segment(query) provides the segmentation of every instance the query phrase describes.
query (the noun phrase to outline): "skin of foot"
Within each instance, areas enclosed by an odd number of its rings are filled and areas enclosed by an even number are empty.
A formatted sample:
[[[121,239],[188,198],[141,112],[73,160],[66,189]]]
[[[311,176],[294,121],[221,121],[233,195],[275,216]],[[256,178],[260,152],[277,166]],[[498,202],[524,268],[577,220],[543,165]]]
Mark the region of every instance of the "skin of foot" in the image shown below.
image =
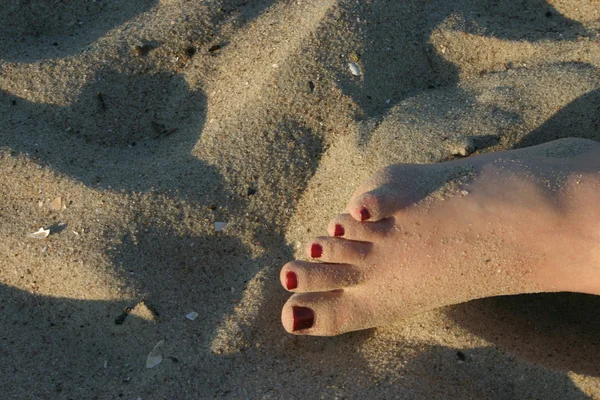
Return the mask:
[[[345,211],[330,222],[327,236],[317,237],[307,245],[307,256],[311,261],[294,260],[283,266],[280,275],[281,284],[293,294],[282,308],[283,327],[292,334],[327,336],[384,325],[436,308],[491,296],[527,293],[564,291],[600,294],[600,144],[590,140],[568,138],[528,148],[481,155],[438,164],[422,165],[399,164],[388,167],[362,184],[352,197]]]

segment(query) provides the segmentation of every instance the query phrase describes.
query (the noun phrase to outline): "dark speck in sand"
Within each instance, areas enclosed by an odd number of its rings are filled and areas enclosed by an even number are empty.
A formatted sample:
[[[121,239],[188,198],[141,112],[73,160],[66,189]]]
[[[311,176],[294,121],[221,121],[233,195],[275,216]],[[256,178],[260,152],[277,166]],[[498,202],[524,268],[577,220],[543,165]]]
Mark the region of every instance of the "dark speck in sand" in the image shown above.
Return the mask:
[[[313,81],[310,81],[308,82],[309,88],[311,92],[314,91],[315,87],[315,85]]]
[[[185,54],[189,57],[190,57],[194,56],[196,52],[196,48],[192,46],[188,46],[185,50]]]
[[[247,191],[247,195],[250,196],[256,194],[257,190],[254,188],[249,188]]]
[[[140,46],[135,46],[133,50],[134,54],[139,57],[140,56],[144,56],[148,54],[153,48],[155,46],[153,46],[149,44],[145,44]]]
[[[456,355],[459,361],[465,361],[466,359],[466,357],[464,353],[460,351],[457,351]]]
[[[545,14],[546,18],[547,16],[548,18],[553,16],[552,12],[551,11],[547,11]]]
[[[105,111],[106,109],[106,105],[105,101],[104,96],[101,92],[97,92],[97,97],[100,104],[102,110]]]
[[[16,104],[16,100],[12,100],[11,103],[14,107]]]
[[[216,51],[220,49],[221,49],[222,46],[219,44],[218,44],[211,46],[208,50],[208,52],[212,52],[211,53]]]
[[[115,319],[114,323],[117,325],[122,325],[132,309],[131,307],[126,307],[122,313],[117,317]]]

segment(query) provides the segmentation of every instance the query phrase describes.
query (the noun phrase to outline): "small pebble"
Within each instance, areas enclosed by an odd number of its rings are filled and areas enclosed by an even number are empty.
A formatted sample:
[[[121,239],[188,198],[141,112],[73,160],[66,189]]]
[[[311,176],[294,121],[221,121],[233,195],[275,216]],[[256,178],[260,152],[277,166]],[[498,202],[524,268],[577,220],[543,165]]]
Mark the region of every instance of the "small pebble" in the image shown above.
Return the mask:
[[[459,136],[448,139],[447,144],[452,155],[460,156],[465,157],[473,153],[476,149],[475,143],[472,137]]]
[[[62,210],[63,208],[63,204],[62,199],[61,197],[57,197],[50,203],[49,207],[51,211],[57,212]]]

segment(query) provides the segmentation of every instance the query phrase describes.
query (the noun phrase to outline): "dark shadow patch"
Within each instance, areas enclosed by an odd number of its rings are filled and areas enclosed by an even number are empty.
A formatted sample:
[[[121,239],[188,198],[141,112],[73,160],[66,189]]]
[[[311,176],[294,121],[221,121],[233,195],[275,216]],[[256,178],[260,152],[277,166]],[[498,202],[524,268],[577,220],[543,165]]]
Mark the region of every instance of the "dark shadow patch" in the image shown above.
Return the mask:
[[[520,140],[514,148],[528,147],[563,138],[573,137],[590,139],[600,141],[600,90],[595,90],[581,96],[561,109],[544,123],[539,127]]]
[[[471,302],[467,304],[450,307],[446,313],[464,328],[504,349],[519,358],[553,369],[563,371],[573,371],[577,373],[591,376],[600,377],[600,297],[590,295],[571,293],[560,293],[495,297]]]
[[[155,74],[141,73],[125,75],[111,69],[98,71],[94,82],[84,87],[72,106],[58,109],[53,118],[53,124],[56,128],[82,138],[86,141],[109,146],[140,146],[144,140],[161,139],[182,131],[193,121],[194,115],[203,104],[204,100],[200,94],[190,91],[183,77],[165,73]]]
[[[440,346],[428,346],[419,351],[419,355],[404,366],[398,396],[402,398],[433,398],[448,399],[471,398],[506,399],[567,399],[589,399],[571,380],[565,372],[558,372],[524,362],[494,348],[456,349]]]
[[[202,199],[205,194],[218,192],[221,180],[218,171],[192,155],[192,151],[199,139],[205,121],[206,99],[202,93],[190,90],[181,76],[166,74],[121,74],[109,69],[98,75],[101,79],[85,86],[71,107],[34,104],[3,92],[0,96],[0,106],[11,107],[3,110],[7,116],[0,144],[26,156],[93,187],[142,192],[155,191],[179,194],[186,198]],[[98,93],[103,93],[104,110],[99,100]],[[157,135],[155,125],[164,126]]]
[[[5,1],[0,9],[0,58],[7,61],[28,62],[44,59],[59,58],[76,54],[84,50],[91,44],[112,29],[121,25],[135,16],[147,11],[158,4],[158,0],[135,0],[123,2],[118,0],[100,0],[96,1],[80,0],[26,0],[20,1]]]

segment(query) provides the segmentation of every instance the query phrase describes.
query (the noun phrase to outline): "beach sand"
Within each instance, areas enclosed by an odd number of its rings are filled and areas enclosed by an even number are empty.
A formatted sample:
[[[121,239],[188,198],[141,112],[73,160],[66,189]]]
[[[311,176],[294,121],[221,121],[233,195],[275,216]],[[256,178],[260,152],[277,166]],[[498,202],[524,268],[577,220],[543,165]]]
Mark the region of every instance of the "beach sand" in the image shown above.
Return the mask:
[[[454,159],[456,141],[472,137],[476,154],[528,146],[570,136],[600,140],[600,1],[594,0],[453,1],[449,0],[368,1],[178,0],[84,1],[34,0],[6,3],[0,10],[0,383],[5,399],[144,399],[491,398],[600,399],[600,298],[588,295],[563,293],[483,299],[422,314],[388,326],[329,338],[291,336],[281,327],[280,310],[288,296],[277,278],[282,264],[301,255],[306,240],[325,233],[327,222],[341,211],[358,183],[383,166],[397,162],[430,163]],[[147,369],[146,357],[162,339],[162,363]],[[41,227],[51,229],[45,240],[26,236]],[[360,76],[351,74],[350,62],[359,68]],[[185,316],[194,310],[199,315],[193,322]]]

